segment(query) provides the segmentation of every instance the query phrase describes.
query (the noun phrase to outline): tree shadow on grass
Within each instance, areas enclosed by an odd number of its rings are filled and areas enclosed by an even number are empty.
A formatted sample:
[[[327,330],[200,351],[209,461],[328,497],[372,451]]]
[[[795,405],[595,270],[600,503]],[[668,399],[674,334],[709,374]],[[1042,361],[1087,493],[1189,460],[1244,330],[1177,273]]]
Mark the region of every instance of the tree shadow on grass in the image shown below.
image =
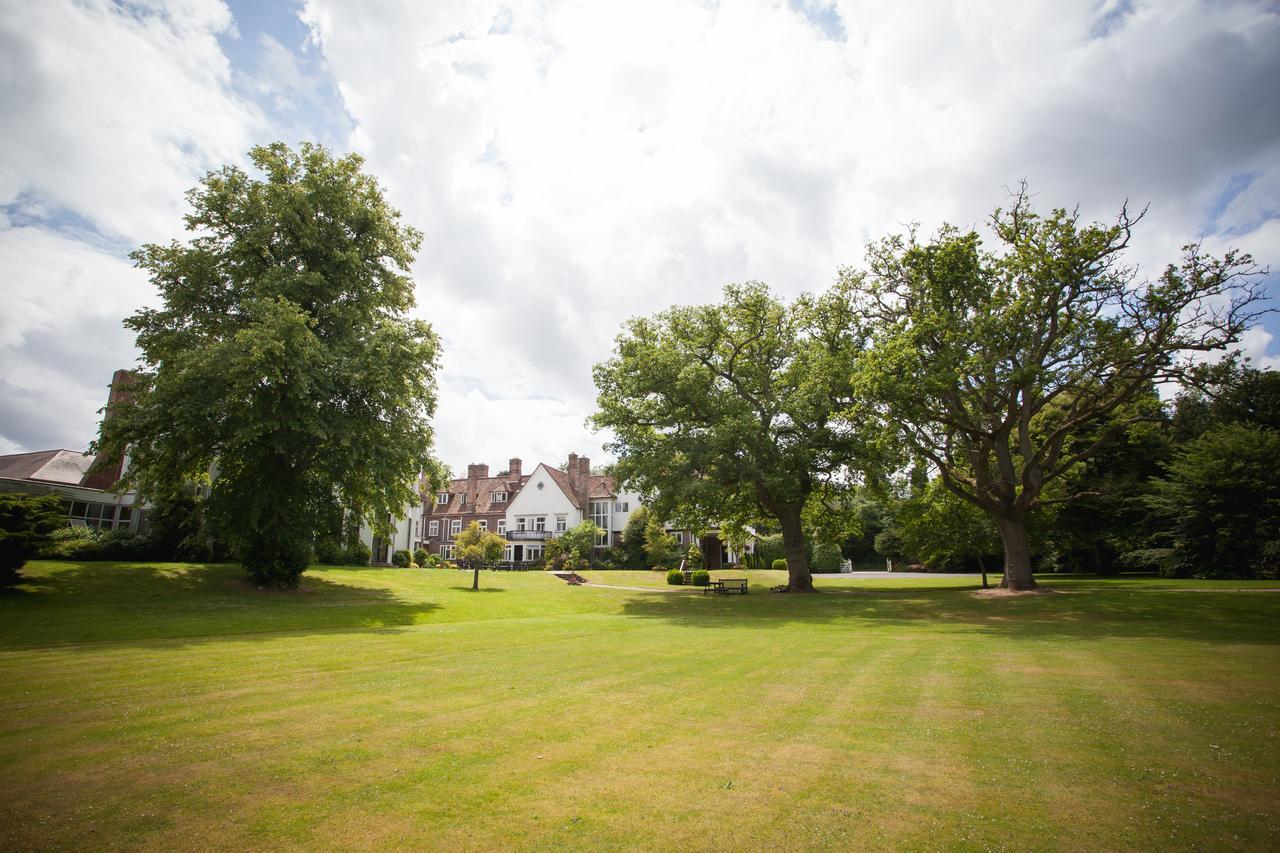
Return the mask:
[[[1169,593],[1122,590],[1057,594],[1011,599],[982,599],[963,589],[932,589],[828,588],[817,594],[773,594],[753,588],[751,596],[708,597],[681,595],[631,597],[621,604],[624,615],[697,627],[779,629],[800,624],[846,626],[852,631],[872,630],[877,627],[953,630],[1011,639],[1092,640],[1115,638],[1159,638],[1230,642],[1280,644],[1280,595],[1206,591]]]
[[[247,579],[242,567],[232,564],[165,564],[120,562],[65,564],[27,573],[25,583],[0,593],[0,650],[103,643],[117,645],[164,642],[181,645],[218,637],[249,638],[284,633],[325,633],[391,630],[416,623],[421,615],[438,609],[438,603],[403,600],[389,590],[338,583],[315,573],[304,574],[297,590],[256,589]]]

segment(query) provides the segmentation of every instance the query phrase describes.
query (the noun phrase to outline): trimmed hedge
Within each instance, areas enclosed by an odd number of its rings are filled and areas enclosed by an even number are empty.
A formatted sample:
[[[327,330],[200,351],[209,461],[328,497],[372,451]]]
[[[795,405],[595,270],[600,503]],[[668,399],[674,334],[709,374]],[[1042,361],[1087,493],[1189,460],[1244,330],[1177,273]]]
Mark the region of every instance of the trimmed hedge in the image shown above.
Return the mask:
[[[667,572],[666,580],[669,585],[683,585],[683,573],[678,569],[672,569]]]
[[[774,559],[772,563],[772,569],[785,571],[788,567],[787,562],[785,558]]]
[[[698,569],[693,572],[691,577],[692,585],[703,587],[710,585],[711,577],[709,571],[702,569]]]

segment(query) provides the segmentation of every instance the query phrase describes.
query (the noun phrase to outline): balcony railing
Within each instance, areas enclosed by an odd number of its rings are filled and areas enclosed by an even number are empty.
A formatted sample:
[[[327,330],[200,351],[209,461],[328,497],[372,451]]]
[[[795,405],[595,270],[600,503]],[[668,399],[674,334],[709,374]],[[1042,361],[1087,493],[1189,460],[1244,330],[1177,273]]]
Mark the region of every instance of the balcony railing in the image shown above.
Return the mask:
[[[507,530],[506,536],[509,541],[542,541],[552,537],[552,532],[548,530],[528,529]]]

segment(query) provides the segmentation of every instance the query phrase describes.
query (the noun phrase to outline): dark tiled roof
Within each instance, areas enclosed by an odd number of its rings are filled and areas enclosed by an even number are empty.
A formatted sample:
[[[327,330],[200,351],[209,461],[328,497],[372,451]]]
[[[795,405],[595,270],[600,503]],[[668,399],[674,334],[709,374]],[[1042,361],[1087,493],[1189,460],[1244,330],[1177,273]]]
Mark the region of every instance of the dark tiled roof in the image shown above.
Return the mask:
[[[617,496],[616,487],[614,478],[609,475],[590,475],[588,482],[588,494],[590,498],[607,498]]]
[[[518,486],[513,490],[509,487],[512,482],[506,476],[483,478],[473,481],[463,478],[451,480],[449,491],[451,497],[448,504],[442,505],[435,503],[436,493],[424,495],[424,500],[428,502],[433,516],[468,515],[505,512],[507,506],[528,480],[528,475],[523,475]],[[494,503],[491,498],[494,492],[508,492],[506,501]]]

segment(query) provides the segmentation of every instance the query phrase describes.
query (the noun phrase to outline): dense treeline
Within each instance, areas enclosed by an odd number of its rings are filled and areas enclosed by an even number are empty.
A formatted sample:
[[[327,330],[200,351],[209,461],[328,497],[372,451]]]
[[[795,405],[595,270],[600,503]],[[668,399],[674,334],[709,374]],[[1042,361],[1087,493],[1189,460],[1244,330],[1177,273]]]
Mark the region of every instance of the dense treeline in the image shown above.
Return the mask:
[[[1037,571],[1111,573],[1152,569],[1172,577],[1275,577],[1280,562],[1280,374],[1230,364],[1200,372],[1199,383],[1163,404],[1152,388],[1117,418],[1140,414],[1113,443],[1065,476],[1059,491],[1079,496],[1074,500],[1041,508],[1028,520],[1033,557]],[[854,533],[844,543],[844,553],[856,562],[878,559],[945,572],[999,569],[1002,547],[995,527],[975,508],[959,501],[920,469],[876,492],[866,491],[852,506]]]

